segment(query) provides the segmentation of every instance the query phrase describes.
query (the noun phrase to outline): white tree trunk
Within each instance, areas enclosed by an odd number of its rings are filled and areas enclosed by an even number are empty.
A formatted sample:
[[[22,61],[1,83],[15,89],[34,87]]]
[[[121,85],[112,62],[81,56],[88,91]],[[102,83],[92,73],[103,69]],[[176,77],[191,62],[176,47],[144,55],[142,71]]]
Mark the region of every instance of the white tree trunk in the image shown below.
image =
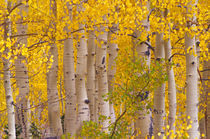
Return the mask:
[[[9,139],[14,139],[16,138],[15,123],[15,119],[14,104],[12,92],[11,88],[10,75],[11,75],[10,72],[9,67],[10,69],[10,64],[9,60],[5,59],[3,59],[3,61],[4,69],[3,67],[4,73],[4,85],[6,96],[7,109],[8,115],[8,126],[9,134],[8,132]]]
[[[87,65],[87,40],[85,37],[85,32],[86,31],[82,30],[78,32],[81,34],[82,34],[79,39],[79,41],[77,47],[77,57],[76,74],[76,90],[78,109],[78,133],[81,128],[83,124],[83,121],[89,121],[90,119],[89,104],[89,100],[88,100],[86,87],[85,80]],[[81,6],[82,4],[78,6],[78,12],[80,12],[84,10],[82,6]],[[79,28],[85,28],[85,25],[80,23]],[[82,0],[81,4],[83,2]]]
[[[47,85],[48,103],[48,112],[50,131],[50,136],[55,137],[53,136],[58,136],[62,135],[62,128],[60,116],[60,110],[58,92],[57,85],[57,81],[58,63],[58,52],[57,47],[54,43],[56,43],[54,41],[52,45],[51,43],[51,47],[49,51],[49,56],[53,56],[53,60],[52,65],[48,73],[47,74]],[[50,2],[51,12],[56,19],[56,17],[57,6],[55,0],[51,0]],[[51,33],[54,35],[56,28],[56,26],[54,22],[53,21],[51,26],[54,31]],[[55,41],[55,36],[53,36],[52,40]]]
[[[65,110],[64,129],[64,133],[67,135],[69,132],[71,135],[72,136],[76,134],[77,125],[76,124],[77,121],[76,116],[76,95],[75,80],[75,76],[74,61],[74,57],[73,38],[72,33],[70,37],[70,38],[64,41],[64,50],[63,61],[64,79],[64,86],[66,98],[65,105]],[[67,4],[67,6],[69,13],[70,19],[72,22],[72,4],[71,6],[68,2]],[[66,29],[67,32],[69,33],[71,30]]]
[[[150,118],[151,114],[150,114],[146,108],[147,107],[143,107],[143,110],[140,110],[136,113],[138,113],[138,117],[135,123],[135,127],[136,131],[140,131],[140,134],[135,138],[140,139],[144,139],[149,135],[150,121],[151,123]],[[150,50],[149,49],[147,45],[143,44],[140,45],[136,44],[136,49],[138,56],[138,57],[142,57],[142,58],[147,64],[147,65],[149,69],[150,60],[150,56],[146,56],[145,53]],[[145,89],[144,91],[146,91]]]
[[[95,80],[96,80],[95,77],[95,53],[96,55],[95,48],[95,41],[96,39],[94,31],[90,30],[92,31],[89,31],[88,42],[88,51],[87,68],[87,90],[88,98],[90,102],[89,104],[90,108],[90,120],[94,121],[98,121],[96,119],[97,112],[96,114],[96,100],[95,83],[96,83]]]
[[[109,47],[108,51],[109,57],[108,63],[109,61],[108,66],[108,88],[109,92],[115,91],[114,90],[114,84],[115,80],[114,78],[116,71],[116,60],[118,53],[119,47],[118,49],[118,44],[116,43],[110,42],[115,40],[117,39],[116,37],[112,37],[112,33],[113,34],[110,30],[108,33],[108,49]],[[115,115],[114,106],[113,108],[113,103],[110,103],[109,106],[110,109],[111,123],[115,122],[116,117]],[[117,33],[117,25],[113,25],[112,30],[115,33]]]
[[[76,97],[75,80],[74,63],[74,56],[73,43],[73,39],[71,38],[64,41],[64,55],[63,59],[64,63],[64,86],[66,98],[65,109],[65,117],[64,122],[65,126],[64,127],[64,131],[65,133],[69,133],[73,136],[76,132]]]
[[[199,138],[198,125],[198,92],[197,73],[197,60],[195,56],[193,55],[193,51],[196,52],[195,39],[194,35],[193,37],[187,32],[186,31],[185,38],[185,44],[186,62],[186,102],[186,107],[188,123],[188,127],[190,125],[193,127],[188,130],[188,133],[191,139],[198,138]],[[191,122],[192,120],[192,124]]]
[[[107,95],[108,91],[108,86],[107,71],[106,64],[107,46],[107,39],[108,35],[107,31],[104,30],[106,29],[105,27],[101,27],[100,29],[100,33],[98,37],[98,41],[100,46],[98,47],[97,48],[97,56],[98,54],[97,61],[96,65],[97,67],[98,88],[98,99],[99,115],[105,116],[108,118],[110,115],[109,105],[109,101],[105,101],[106,97],[105,96]],[[109,123],[109,119],[107,119],[102,122],[103,130],[107,131],[108,129]]]
[[[162,139],[164,135],[164,131],[163,129],[164,125],[165,109],[165,83],[162,83],[154,92],[154,108],[153,112],[154,116],[154,134],[155,138],[160,139]],[[157,61],[157,62],[161,60],[165,57],[164,53],[164,49],[163,34],[161,33],[156,33],[156,44],[155,53],[155,57]],[[158,134],[159,132],[159,136]]]
[[[172,56],[171,58],[172,54],[171,45],[170,35],[169,33],[169,38],[166,40],[164,40],[165,53],[165,57],[166,61],[168,61],[167,71],[168,81],[168,91],[169,107],[169,113],[168,120],[169,128],[170,132],[176,133],[175,130],[175,124],[176,108],[176,87],[174,73],[172,65]],[[164,13],[164,16],[166,19],[169,11],[166,9]],[[170,29],[169,32],[170,34]]]
[[[16,81],[18,89],[19,89],[19,94],[17,98],[16,97],[17,102],[17,106],[19,107],[18,112],[20,120],[16,122],[20,124],[23,130],[21,135],[20,136],[20,137],[25,138],[30,138],[30,114],[29,116],[30,110],[30,102],[28,98],[29,94],[29,87],[28,70],[26,66],[23,62],[24,60],[26,63],[26,57],[21,55],[20,53],[17,57],[17,60],[15,60]],[[19,35],[23,35],[27,33],[27,25],[19,24],[17,24],[17,34]],[[19,37],[17,38],[18,46],[16,47],[26,47],[27,45],[27,37]],[[27,13],[28,11],[28,5],[24,5],[22,4],[19,8],[20,12],[19,13],[21,16],[20,23],[23,22],[23,17],[22,13],[25,12]],[[19,3],[21,2],[20,0]]]
[[[62,135],[62,129],[60,115],[60,111],[59,100],[57,86],[57,80],[58,62],[58,54],[57,47],[55,44],[51,44],[50,52],[50,56],[53,56],[53,62],[51,67],[48,73],[47,74],[47,83],[48,101],[48,113],[50,129],[50,136],[58,136]]]
[[[168,92],[169,106],[169,110],[168,123],[170,128],[168,129],[174,132],[172,133],[175,133],[175,124],[176,108],[176,87],[174,73],[172,65],[172,61],[171,56],[172,55],[171,50],[171,46],[170,37],[169,39],[164,41],[165,53],[165,57],[168,62],[169,60],[169,65],[167,67],[168,84]]]
[[[189,32],[185,32],[185,45],[186,63],[186,106],[187,124],[188,126],[192,126],[192,128],[189,128],[188,131],[187,130],[190,139],[199,138],[199,130],[198,111],[198,104],[199,106],[198,97],[199,99],[198,92],[198,84],[197,61],[197,57],[195,56],[196,52],[195,36],[191,35]],[[191,9],[193,3],[190,1],[189,1],[186,9],[187,13],[191,12],[192,11],[192,7]],[[186,28],[188,28],[191,26],[190,23],[186,23]],[[195,20],[195,16],[194,15],[192,19],[189,20]]]
[[[137,118],[134,125],[135,125],[135,129],[138,133],[140,130],[140,134],[137,134],[136,138],[139,139],[144,139],[149,136],[149,132],[151,121],[151,113],[148,113],[149,110],[146,109],[146,107],[141,107],[144,109],[137,111],[138,118],[137,116]],[[134,42],[135,51],[137,52],[138,57],[139,57],[143,58],[141,59],[146,63],[148,70],[150,66],[150,51],[149,47],[145,44],[140,44],[139,40],[136,40],[141,36],[141,32],[137,30],[136,29],[135,33],[137,37],[137,38]],[[142,24],[145,28],[146,31],[149,31],[149,21],[146,19],[141,21]],[[150,5],[148,2],[147,5],[148,10],[150,9]],[[144,90],[145,92],[148,90]]]
[[[3,63],[4,79],[3,77],[4,82],[4,86],[6,97],[7,110],[8,116],[8,138],[11,139],[15,139],[16,137],[15,119],[14,104],[12,92],[11,86],[10,75],[11,77],[10,68],[10,64],[9,59],[7,59],[3,58]],[[10,22],[8,18],[5,19],[4,30],[4,39],[5,41],[10,37],[11,33],[11,24],[8,22]],[[5,1],[7,5],[7,10],[10,10],[11,6],[11,2],[6,0]],[[5,48],[4,54],[7,54],[9,52],[9,48]]]

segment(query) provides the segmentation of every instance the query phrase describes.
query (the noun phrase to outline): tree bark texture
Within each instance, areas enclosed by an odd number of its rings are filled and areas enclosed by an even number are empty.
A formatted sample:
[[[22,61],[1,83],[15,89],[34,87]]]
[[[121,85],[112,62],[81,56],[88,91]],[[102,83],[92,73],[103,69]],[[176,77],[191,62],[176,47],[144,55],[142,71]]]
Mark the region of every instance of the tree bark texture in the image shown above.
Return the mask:
[[[188,130],[189,137],[193,139],[195,138],[199,138],[198,125],[198,92],[197,67],[197,59],[195,55],[194,57],[193,51],[196,52],[195,39],[195,37],[190,35],[188,32],[186,32],[185,37],[185,44],[186,62],[186,111],[188,122],[188,126],[190,125],[193,127]]]
[[[74,59],[73,36],[73,34],[69,34],[71,35],[70,38],[64,41],[64,50],[63,61],[64,79],[64,86],[66,99],[65,104],[65,111],[64,128],[64,132],[67,136],[70,132],[71,136],[72,136],[76,134],[77,125],[76,105],[76,97],[75,78]],[[67,5],[70,21],[72,21],[72,4],[71,6],[69,2],[67,2]],[[72,31],[67,29],[68,27],[68,25],[67,24],[66,30],[67,33],[69,33]]]
[[[3,66],[4,76],[3,78],[4,82],[4,86],[6,97],[6,102],[8,117],[8,138],[11,139],[15,139],[16,137],[15,119],[15,115],[14,106],[13,96],[11,86],[10,75],[11,77],[10,68],[10,63],[9,59],[7,59],[3,58]],[[11,26],[9,18],[6,17],[5,19],[4,30],[4,40],[7,41],[11,34]],[[11,7],[11,2],[6,0],[5,1],[5,2],[7,5],[7,10],[9,11]],[[9,48],[6,48],[6,45],[5,48],[4,54],[7,54],[9,52]]]
[[[91,30],[87,33],[89,33],[88,40],[88,50],[87,67],[87,90],[88,98],[90,102],[89,104],[90,110],[90,120],[94,121],[98,121],[96,119],[97,115],[96,110],[96,98],[95,85],[96,81],[95,72],[95,57],[96,53],[95,48],[95,41],[96,39],[95,34],[93,30]]]
[[[27,62],[26,59],[26,57],[21,54],[20,53],[17,57],[17,58],[15,61],[16,81],[19,92],[19,94],[17,97],[17,103],[18,109],[17,115],[19,120],[17,120],[17,122],[22,128],[22,133],[20,136],[20,137],[25,138],[30,138],[30,113],[30,102],[28,98],[29,96],[29,83],[28,70],[24,61]],[[27,34],[27,25],[19,24],[17,24],[17,33],[18,35],[22,35]],[[16,47],[26,47],[27,45],[27,37],[19,37],[17,38],[18,46]],[[20,22],[23,22],[23,12],[29,13],[28,12],[28,5],[24,5],[22,4],[19,8],[20,12],[19,13],[21,16]],[[21,2],[20,0],[19,3]]]
[[[52,65],[47,74],[47,85],[48,103],[48,114],[50,130],[50,136],[53,137],[57,136],[61,136],[63,132],[62,133],[62,128],[60,116],[59,95],[58,97],[57,81],[58,63],[58,52],[57,47],[55,43],[55,36],[52,36],[52,42],[50,45],[51,47],[49,51],[49,56],[53,56],[53,60]],[[50,12],[55,19],[57,16],[57,5],[55,0],[51,0],[50,3]],[[56,25],[53,21],[51,24],[51,26],[54,32],[51,33],[55,34],[56,29]]]
[[[117,39],[116,37],[112,37],[113,34],[110,30],[108,33],[108,52],[109,58],[108,62],[109,60],[108,67],[108,88],[109,92],[115,91],[114,90],[114,84],[115,80],[114,77],[116,73],[116,60],[118,53],[118,49],[119,51],[118,44],[116,43],[111,42]],[[113,104],[113,102],[110,102],[109,108],[110,108],[111,123],[113,123],[114,122],[116,118],[114,109]],[[113,25],[112,30],[115,33],[117,33],[117,25]]]
[[[163,138],[164,134],[165,134],[163,129],[164,125],[165,109],[165,83],[162,83],[159,87],[158,86],[154,92],[154,108],[153,112],[154,116],[154,134],[155,138],[159,139]],[[156,33],[156,40],[155,57],[157,62],[159,62],[165,57],[164,52],[164,47],[163,34],[161,33]]]
[[[107,52],[107,40],[108,34],[106,30],[106,27],[102,27],[101,25],[100,32],[100,33],[98,37],[98,42],[100,46],[98,47],[97,48],[97,56],[98,54],[97,62],[96,67],[97,65],[97,69],[98,87],[98,98],[99,104],[98,102],[99,112],[99,116],[105,116],[108,118],[110,115],[109,103],[108,99],[107,101],[103,100],[106,99],[106,96],[108,92],[108,85],[107,70],[106,66],[107,64],[106,60]],[[102,122],[103,130],[108,130],[109,123],[109,119],[106,119]]]

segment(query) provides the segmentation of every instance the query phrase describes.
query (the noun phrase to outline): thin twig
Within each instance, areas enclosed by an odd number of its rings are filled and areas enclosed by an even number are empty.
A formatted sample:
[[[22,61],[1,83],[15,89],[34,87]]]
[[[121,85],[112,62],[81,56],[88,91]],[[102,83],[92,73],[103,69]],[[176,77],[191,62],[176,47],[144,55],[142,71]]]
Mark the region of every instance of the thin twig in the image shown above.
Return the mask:
[[[115,122],[113,132],[112,130],[111,138],[114,136],[116,129],[118,121],[124,116],[127,111],[126,112],[126,108],[123,113],[117,118]]]

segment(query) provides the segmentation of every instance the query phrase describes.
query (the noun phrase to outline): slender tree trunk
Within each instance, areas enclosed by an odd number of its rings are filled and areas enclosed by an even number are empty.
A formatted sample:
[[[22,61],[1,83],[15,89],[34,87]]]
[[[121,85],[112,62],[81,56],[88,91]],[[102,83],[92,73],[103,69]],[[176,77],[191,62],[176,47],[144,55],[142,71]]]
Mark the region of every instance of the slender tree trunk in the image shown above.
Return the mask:
[[[101,46],[97,47],[97,56],[98,54],[97,62],[96,67],[97,65],[97,69],[98,87],[98,97],[99,105],[98,103],[99,111],[99,115],[106,116],[107,118],[110,116],[109,105],[109,101],[105,101],[106,97],[103,97],[107,95],[108,91],[108,87],[107,70],[106,65],[107,65],[106,61],[107,51],[107,40],[108,34],[105,27],[101,27],[100,29],[100,33],[98,37],[98,41]],[[108,130],[109,123],[109,119],[107,119],[102,122],[103,130]]]
[[[198,85],[197,62],[197,57],[192,53],[196,53],[196,47],[195,40],[195,36],[193,36],[188,32],[186,32],[185,35],[185,44],[186,62],[186,111],[188,126],[192,126],[193,127],[187,130],[190,139],[199,138],[199,134],[198,109],[199,102],[198,101]],[[192,6],[192,2],[189,2],[187,7],[186,10],[188,14],[192,9],[193,8],[189,8]],[[186,23],[186,27],[189,28],[191,25],[188,23]],[[192,20],[194,20],[195,16],[194,16]]]
[[[164,135],[165,134],[163,129],[164,125],[165,109],[165,83],[162,83],[154,92],[154,108],[153,112],[154,116],[154,134],[155,138],[160,139],[162,139]],[[163,34],[161,33],[156,33],[156,40],[155,57],[157,62],[159,62],[165,57],[164,54],[164,49]]]
[[[15,139],[16,137],[15,121],[15,117],[14,104],[12,91],[11,86],[10,75],[11,77],[10,68],[10,64],[9,59],[7,59],[3,58],[3,66],[4,76],[3,81],[4,79],[4,87],[6,95],[7,112],[8,114],[8,138],[11,139]],[[4,30],[4,40],[7,41],[11,34],[11,24],[9,20],[10,19],[6,17],[5,19]],[[5,1],[7,5],[7,11],[10,11],[11,6],[11,2],[6,0]],[[4,54],[7,54],[10,50],[5,45],[5,49]]]
[[[198,95],[197,73],[197,60],[195,56],[193,55],[192,51],[196,52],[195,42],[195,38],[193,35],[193,37],[187,32],[186,31],[185,38],[185,44],[186,62],[186,102],[187,106],[186,107],[188,123],[188,127],[190,125],[193,127],[188,130],[189,137],[193,139],[195,138],[199,138],[198,125]],[[192,120],[192,124],[191,122]]]
[[[64,79],[64,86],[66,98],[65,105],[65,111],[64,128],[64,132],[67,136],[68,133],[70,133],[72,137],[74,134],[75,136],[77,127],[76,122],[76,95],[75,80],[75,76],[74,61],[74,57],[73,38],[72,33],[70,37],[70,38],[64,41],[64,52],[63,61]],[[70,18],[71,22],[72,20],[72,4],[71,6],[68,2],[67,5],[67,7],[69,12]],[[70,32],[70,30],[66,29],[67,32]]]
[[[60,116],[60,110],[58,92],[57,85],[57,81],[58,63],[58,52],[57,47],[55,44],[55,36],[52,37],[53,42],[49,51],[49,56],[53,56],[53,60],[52,65],[48,73],[47,74],[47,84],[48,102],[48,112],[50,131],[50,136],[55,137],[53,136],[58,136],[62,135],[62,128]],[[51,12],[54,18],[56,19],[57,9],[56,1],[55,0],[51,0],[50,2]],[[56,27],[55,23],[53,21],[51,26],[54,31],[53,30],[52,35],[55,35]]]
[[[141,107],[144,109],[137,111],[137,116],[138,114],[137,120],[135,122],[135,129],[136,131],[140,131],[140,134],[137,134],[136,138],[139,139],[145,139],[145,137],[148,137],[152,131],[150,131],[151,121],[151,113],[148,113],[149,110],[146,109],[146,107]],[[138,57],[141,57],[143,62],[147,63],[146,64],[146,68],[148,68],[149,70],[150,64],[150,51],[149,47],[145,44],[140,44],[139,39],[141,35],[141,32],[137,30],[135,32],[137,38],[134,42],[135,51],[137,52]],[[149,21],[146,19],[141,21],[143,27],[144,26],[144,31],[149,31]],[[148,2],[147,5],[148,10],[150,9],[150,5]],[[140,5],[141,7],[143,6],[141,5]],[[150,40],[145,40],[148,41]],[[144,91],[146,91],[145,89]]]
[[[145,139],[145,137],[149,136],[150,121],[150,117],[151,115],[146,108],[147,107],[143,107],[143,109],[138,111],[137,113],[138,115],[137,119],[135,123],[135,129],[141,133],[135,138],[138,139]],[[142,61],[146,62],[148,67],[146,68],[149,68],[150,60],[150,55],[145,55],[146,52],[150,50],[149,49],[145,44],[141,44],[136,47],[137,54],[142,57]]]
[[[90,120],[94,121],[98,121],[96,119],[97,112],[96,114],[96,106],[95,108],[96,103],[96,99],[95,84],[95,53],[96,55],[95,48],[95,40],[96,40],[94,31],[92,30],[89,31],[88,44],[88,51],[87,68],[87,92],[90,103],[89,102],[90,110]]]
[[[66,107],[65,117],[65,121],[64,119],[65,125],[65,133],[69,133],[73,136],[76,132],[76,98],[75,81],[74,63],[73,46],[73,39],[71,38],[69,39],[67,39],[64,43],[64,59],[63,57],[64,63],[64,85],[66,97],[66,102],[65,109]]]
[[[114,41],[118,38],[115,37],[112,37],[113,34],[112,31],[115,33],[118,31],[116,31],[117,29],[117,25],[113,25],[112,29],[113,30],[108,32],[108,46],[109,50],[108,48],[109,59],[108,62],[109,60],[108,67],[108,86],[109,92],[115,91],[114,90],[114,84],[115,80],[114,78],[116,71],[116,60],[118,53],[118,44],[116,43],[111,42]],[[110,109],[111,123],[115,122],[116,116],[115,118],[115,113],[113,105],[113,102],[110,102],[109,107]]]
[[[143,107],[143,109],[138,111],[137,112],[137,119],[135,123],[135,130],[138,132],[140,132],[140,134],[137,134],[136,138],[139,139],[145,139],[145,137],[149,136],[150,121],[150,117],[151,115],[146,108],[147,107]],[[148,67],[146,68],[149,68],[150,62],[150,55],[145,54],[148,52],[149,54],[149,49],[147,45],[143,44],[139,44],[139,41],[136,40],[134,46],[135,44],[135,47],[138,57],[142,57],[142,61],[145,62]],[[136,33],[138,38],[140,37],[140,33],[138,30]]]
[[[171,46],[170,37],[169,39],[164,41],[165,51],[165,57],[168,62],[169,60],[169,65],[167,67],[168,84],[168,91],[169,107],[169,114],[168,118],[169,128],[170,126],[169,130],[175,134],[175,124],[176,108],[176,87],[174,73],[172,65],[172,59],[170,59],[171,55]]]
[[[99,93],[98,95],[99,91],[98,78],[98,72],[99,58],[99,53],[98,55],[99,52],[98,45],[95,45],[96,56],[95,65],[96,65],[95,68],[95,96],[96,94],[95,99],[95,105],[96,117],[96,121],[98,124],[99,120],[98,122],[99,118]]]
[[[78,129],[79,127],[78,133],[81,128],[83,124],[83,121],[89,121],[90,119],[89,104],[89,100],[88,100],[86,87],[85,80],[87,65],[87,40],[85,37],[85,32],[86,31],[82,30],[78,32],[81,34],[82,34],[79,39],[79,41],[77,47],[77,57],[76,74],[76,90],[78,109]],[[81,12],[85,9],[81,6],[83,5],[81,4],[78,7],[78,12]],[[85,25],[81,23],[79,24],[79,28],[85,28]],[[85,1],[81,1],[81,3],[82,3]]]
[[[170,35],[169,33],[169,38],[166,40],[164,40],[165,53],[165,57],[166,61],[168,61],[169,62],[167,68],[168,84],[168,91],[169,107],[169,113],[168,120],[169,128],[170,132],[176,133],[175,130],[175,124],[176,108],[176,89],[175,78],[173,69],[172,64],[172,57],[171,59],[172,54],[171,45]],[[169,11],[166,9],[164,15],[166,19],[167,17],[167,15]]]
[[[4,68],[3,67],[4,73],[4,85],[6,96],[6,100],[8,116],[8,128],[9,134],[8,132],[9,139],[15,139],[16,137],[15,121],[15,117],[14,104],[12,92],[11,86],[10,77],[11,76],[9,68],[10,68],[10,63],[8,59],[3,58],[3,62]],[[9,51],[7,50],[4,52],[6,53]]]
[[[16,79],[17,86],[19,90],[19,94],[17,98],[17,105],[19,109],[18,110],[20,120],[16,122],[22,127],[22,133],[20,136],[20,137],[25,138],[30,138],[30,119],[29,110],[30,112],[29,106],[30,108],[30,102],[28,98],[29,94],[29,85],[28,70],[25,64],[24,65],[24,60],[26,63],[26,57],[21,54],[20,53],[17,57],[17,58],[15,61]],[[19,35],[23,35],[27,33],[27,25],[19,24],[17,26],[17,34]],[[18,45],[17,47],[26,47],[27,45],[27,37],[17,37]],[[23,17],[22,13],[24,12],[28,12],[28,5],[24,5],[22,4],[19,8],[21,17],[20,22],[23,22]],[[21,2],[20,0],[19,3]]]

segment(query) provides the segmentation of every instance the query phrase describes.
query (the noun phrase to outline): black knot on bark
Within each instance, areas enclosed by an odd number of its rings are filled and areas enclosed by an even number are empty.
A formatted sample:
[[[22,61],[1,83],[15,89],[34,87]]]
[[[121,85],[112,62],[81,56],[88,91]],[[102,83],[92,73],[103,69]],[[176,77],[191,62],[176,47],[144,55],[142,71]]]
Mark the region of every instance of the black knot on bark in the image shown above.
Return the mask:
[[[150,51],[148,49],[146,52],[145,50],[145,55],[148,56],[150,55]]]
[[[194,60],[192,63],[193,64],[195,64]]]
[[[87,104],[89,104],[91,102],[87,99],[86,98],[84,102]]]
[[[200,43],[200,41],[197,41],[196,44],[198,47]]]
[[[105,55],[102,59],[102,64],[106,63],[105,62]]]

